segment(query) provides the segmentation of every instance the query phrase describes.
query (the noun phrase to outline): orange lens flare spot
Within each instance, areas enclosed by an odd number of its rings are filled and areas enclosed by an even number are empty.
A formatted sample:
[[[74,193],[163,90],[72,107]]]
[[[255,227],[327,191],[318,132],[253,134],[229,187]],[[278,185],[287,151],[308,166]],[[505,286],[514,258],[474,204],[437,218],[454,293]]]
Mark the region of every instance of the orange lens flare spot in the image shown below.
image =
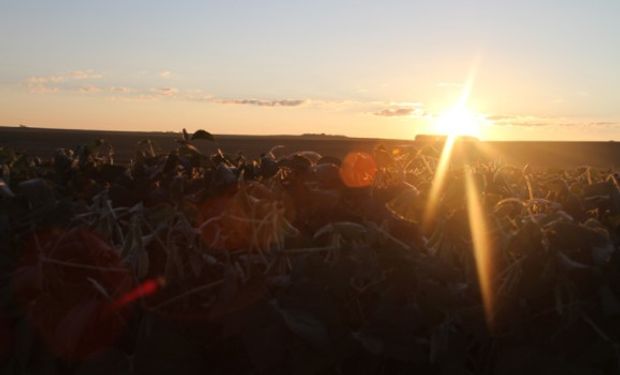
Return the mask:
[[[348,187],[356,188],[369,186],[373,183],[377,170],[377,166],[375,161],[371,155],[361,152],[351,152],[346,155],[340,168],[340,177],[343,183]]]

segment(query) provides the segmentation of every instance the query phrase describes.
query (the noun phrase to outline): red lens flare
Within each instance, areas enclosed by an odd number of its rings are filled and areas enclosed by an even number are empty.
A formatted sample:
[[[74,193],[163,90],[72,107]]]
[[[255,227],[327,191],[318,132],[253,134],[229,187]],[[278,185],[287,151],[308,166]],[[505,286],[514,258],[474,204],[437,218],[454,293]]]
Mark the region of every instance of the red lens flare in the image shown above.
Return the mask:
[[[165,285],[165,279],[161,277],[160,278],[150,279],[145,281],[132,290],[126,293],[115,301],[111,306],[111,310],[117,310],[139,299],[153,294],[157,292],[161,287]]]

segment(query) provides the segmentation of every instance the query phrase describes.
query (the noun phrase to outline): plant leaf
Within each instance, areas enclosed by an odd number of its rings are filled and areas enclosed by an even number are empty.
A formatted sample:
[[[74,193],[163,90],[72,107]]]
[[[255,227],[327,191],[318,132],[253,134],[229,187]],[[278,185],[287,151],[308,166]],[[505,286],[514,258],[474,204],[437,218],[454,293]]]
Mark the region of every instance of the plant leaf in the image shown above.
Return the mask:
[[[14,193],[11,191],[10,187],[6,184],[4,180],[0,178],[0,197],[7,198],[12,198],[14,197]]]
[[[281,315],[287,327],[297,336],[311,345],[316,349],[323,350],[329,346],[329,340],[328,333],[322,322],[305,311],[283,309],[277,306],[277,309]]]

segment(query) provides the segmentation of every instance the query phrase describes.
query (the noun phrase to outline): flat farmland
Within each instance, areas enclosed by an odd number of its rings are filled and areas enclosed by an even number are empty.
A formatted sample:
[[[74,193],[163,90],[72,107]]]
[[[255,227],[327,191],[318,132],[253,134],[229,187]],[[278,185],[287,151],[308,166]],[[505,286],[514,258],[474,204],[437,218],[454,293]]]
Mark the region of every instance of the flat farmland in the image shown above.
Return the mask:
[[[483,142],[464,142],[456,145],[455,160],[475,159],[500,160],[508,163],[520,165],[528,164],[539,167],[573,167],[586,165],[605,168],[614,168],[620,164],[620,143],[611,141],[605,142],[557,142],[505,141]],[[57,148],[74,148],[79,145],[89,144],[98,139],[104,139],[114,147],[116,160],[124,164],[133,158],[138,142],[145,139],[150,139],[158,152],[168,152],[176,147],[176,141],[182,137],[180,132],[138,132],[52,129],[23,127],[0,127],[0,146],[42,157],[50,157]],[[202,152],[212,152],[219,148],[228,153],[235,154],[239,152],[250,158],[255,158],[277,145],[285,146],[278,153],[286,154],[302,151],[315,151],[323,155],[342,157],[351,151],[371,152],[375,147],[381,144],[389,148],[399,146],[422,147],[422,143],[411,140],[356,138],[314,135],[308,136],[280,136],[222,135],[215,134],[216,142],[198,141],[194,143]]]

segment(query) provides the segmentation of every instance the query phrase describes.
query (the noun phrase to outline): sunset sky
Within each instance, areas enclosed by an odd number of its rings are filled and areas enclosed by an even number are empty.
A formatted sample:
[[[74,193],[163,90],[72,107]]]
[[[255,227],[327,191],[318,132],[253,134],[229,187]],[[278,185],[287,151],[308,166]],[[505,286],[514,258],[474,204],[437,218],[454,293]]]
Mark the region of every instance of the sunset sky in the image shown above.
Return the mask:
[[[152,0],[68,1],[0,1],[0,125],[123,130],[174,130],[203,128],[217,134],[279,134],[324,133],[366,137],[413,138],[416,134],[433,132],[436,119],[457,101],[468,78],[473,79],[467,108],[485,118],[481,139],[620,140],[620,0],[467,1],[156,1]]]

